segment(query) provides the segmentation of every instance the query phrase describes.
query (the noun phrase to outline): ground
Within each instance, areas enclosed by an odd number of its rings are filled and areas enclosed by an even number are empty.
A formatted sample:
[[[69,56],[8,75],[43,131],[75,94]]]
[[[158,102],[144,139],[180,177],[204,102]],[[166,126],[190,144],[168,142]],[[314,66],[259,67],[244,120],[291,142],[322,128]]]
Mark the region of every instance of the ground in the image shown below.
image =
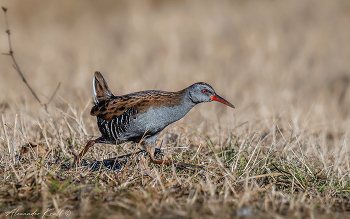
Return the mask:
[[[54,2],[40,1],[20,2],[3,0],[0,5],[6,7],[14,55],[26,79],[43,103],[47,103],[60,81],[61,86],[47,108],[40,106],[14,69],[11,57],[2,54],[0,69],[0,218],[56,217],[63,218],[334,218],[350,218],[350,125],[350,4],[348,0],[274,1],[112,1],[66,1]],[[173,167],[151,164],[146,152],[123,160],[112,169],[101,165],[91,166],[102,160],[138,151],[138,145],[129,143],[118,145],[97,144],[86,153],[84,165],[76,169],[71,168],[74,154],[79,153],[89,140],[99,136],[96,119],[88,114],[93,104],[92,77],[95,70],[101,71],[115,95],[150,89],[177,91],[202,80],[213,86],[217,93],[235,105],[235,110],[218,103],[199,104],[181,120],[171,125],[160,134],[158,144],[163,152],[157,156],[205,166],[207,169],[180,170]],[[4,17],[1,13],[0,18],[0,53],[8,53],[9,47]]]

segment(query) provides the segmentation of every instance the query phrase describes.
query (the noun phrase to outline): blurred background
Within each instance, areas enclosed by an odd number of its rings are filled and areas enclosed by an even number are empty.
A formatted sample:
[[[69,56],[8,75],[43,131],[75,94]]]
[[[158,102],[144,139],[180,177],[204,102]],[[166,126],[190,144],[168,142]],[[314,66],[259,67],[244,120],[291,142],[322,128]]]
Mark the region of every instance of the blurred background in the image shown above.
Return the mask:
[[[14,54],[28,82],[45,103],[60,81],[61,86],[50,107],[66,111],[69,105],[81,111],[88,106],[83,115],[90,121],[89,110],[92,105],[92,78],[95,70],[101,71],[115,95],[150,89],[178,91],[196,82],[203,81],[212,85],[217,93],[235,105],[235,111],[218,103],[205,104],[198,106],[185,117],[183,122],[200,126],[203,121],[216,123],[219,119],[221,127],[232,129],[245,122],[253,123],[260,122],[269,126],[277,119],[282,117],[292,124],[300,126],[327,127],[333,129],[348,127],[350,104],[350,1],[344,0],[245,1],[241,0],[233,1],[163,1],[159,0],[137,1],[19,1],[1,0],[1,6],[7,7]],[[12,66],[12,59],[8,56],[0,56],[0,111],[15,114],[22,106],[34,116],[40,113],[39,106]],[[1,12],[0,19],[0,52],[5,53],[9,51],[4,16]],[[97,130],[94,123],[90,126]]]

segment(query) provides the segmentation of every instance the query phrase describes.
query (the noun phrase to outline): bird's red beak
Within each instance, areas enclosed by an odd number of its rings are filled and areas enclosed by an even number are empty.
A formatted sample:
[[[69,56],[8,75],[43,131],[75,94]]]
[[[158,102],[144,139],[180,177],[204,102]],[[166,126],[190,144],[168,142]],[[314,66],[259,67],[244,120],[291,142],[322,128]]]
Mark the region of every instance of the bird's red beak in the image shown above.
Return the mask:
[[[227,101],[223,98],[216,94],[212,95],[211,96],[211,100],[217,101],[229,106],[233,108],[235,108],[231,103]]]

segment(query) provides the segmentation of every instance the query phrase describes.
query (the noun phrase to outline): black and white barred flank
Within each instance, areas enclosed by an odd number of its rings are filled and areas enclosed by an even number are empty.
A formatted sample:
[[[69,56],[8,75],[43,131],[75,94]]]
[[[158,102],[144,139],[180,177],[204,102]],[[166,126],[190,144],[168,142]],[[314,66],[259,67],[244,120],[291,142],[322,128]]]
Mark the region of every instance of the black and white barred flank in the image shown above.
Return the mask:
[[[99,129],[102,135],[106,140],[113,141],[117,141],[119,140],[121,135],[126,132],[132,118],[137,112],[138,111],[134,109],[134,106],[133,106],[120,115],[114,118],[110,121],[107,121],[103,119],[98,117],[98,121],[97,121]]]

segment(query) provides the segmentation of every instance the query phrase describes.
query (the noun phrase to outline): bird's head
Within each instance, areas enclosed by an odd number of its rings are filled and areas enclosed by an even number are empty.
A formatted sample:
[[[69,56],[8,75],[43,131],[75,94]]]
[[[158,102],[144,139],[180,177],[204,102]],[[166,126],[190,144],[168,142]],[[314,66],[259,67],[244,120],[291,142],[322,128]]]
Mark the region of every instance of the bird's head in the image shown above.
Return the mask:
[[[209,102],[213,101],[217,101],[229,106],[233,108],[235,108],[231,103],[227,101],[223,98],[216,94],[214,89],[208,84],[203,82],[199,82],[190,86],[188,91],[190,99],[195,103]]]

